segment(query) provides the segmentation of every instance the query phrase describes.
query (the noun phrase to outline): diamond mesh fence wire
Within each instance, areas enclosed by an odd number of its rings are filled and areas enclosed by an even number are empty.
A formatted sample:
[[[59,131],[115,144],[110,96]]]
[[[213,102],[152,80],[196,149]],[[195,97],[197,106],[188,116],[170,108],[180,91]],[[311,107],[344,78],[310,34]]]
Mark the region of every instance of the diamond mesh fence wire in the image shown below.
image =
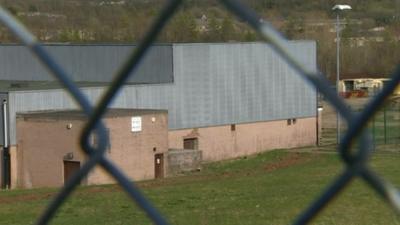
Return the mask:
[[[348,129],[342,138],[337,150],[346,166],[343,172],[333,180],[320,197],[318,198],[294,220],[294,224],[306,224],[316,217],[320,211],[354,179],[359,178],[363,180],[383,198],[396,212],[400,212],[400,196],[398,190],[368,167],[368,162],[374,146],[373,137],[367,128],[368,122],[377,112],[399,83],[400,79],[400,67],[393,73],[391,79],[380,93],[375,96],[366,106],[365,109],[356,114],[352,113],[345,104],[330,87],[330,83],[322,74],[307,70],[290,52],[286,44],[287,40],[269,23],[261,19],[253,10],[236,0],[219,0],[224,6],[242,20],[246,21],[252,28],[258,32],[265,42],[269,43],[280,56],[286,60],[299,76],[316,87],[341,115],[348,125]],[[101,119],[117,93],[124,83],[135,70],[151,45],[168,21],[174,14],[183,1],[179,0],[168,0],[142,41],[127,59],[125,64],[120,68],[108,89],[103,95],[97,106],[93,106],[80,90],[71,80],[69,75],[65,71],[49,54],[41,45],[31,33],[5,10],[0,7],[0,20],[23,44],[27,46],[58,80],[78,104],[84,113],[90,118],[84,129],[80,141],[81,147],[88,156],[88,160],[81,168],[65,185],[47,207],[35,224],[48,224],[62,204],[85,176],[97,165],[102,166],[122,187],[129,196],[147,215],[156,224],[169,224],[166,220],[140,191],[131,180],[108,159],[104,155],[108,140],[105,127]],[[97,134],[99,142],[94,149],[90,144],[90,135],[93,131]],[[352,152],[352,146],[357,141],[357,150]]]

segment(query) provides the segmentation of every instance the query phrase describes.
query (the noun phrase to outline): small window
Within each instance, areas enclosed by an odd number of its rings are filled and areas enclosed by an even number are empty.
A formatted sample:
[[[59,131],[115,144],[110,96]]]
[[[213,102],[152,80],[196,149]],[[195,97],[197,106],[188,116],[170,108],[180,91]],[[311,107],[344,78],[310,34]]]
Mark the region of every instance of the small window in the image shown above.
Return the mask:
[[[297,120],[298,119],[294,118],[292,120],[292,124],[296,124]]]
[[[235,131],[236,129],[236,125],[235,124],[231,124],[231,131]]]
[[[184,141],[183,145],[184,149],[198,149],[198,139],[196,138],[186,138],[188,139],[184,139]]]
[[[287,119],[287,125],[291,125],[291,119]]]

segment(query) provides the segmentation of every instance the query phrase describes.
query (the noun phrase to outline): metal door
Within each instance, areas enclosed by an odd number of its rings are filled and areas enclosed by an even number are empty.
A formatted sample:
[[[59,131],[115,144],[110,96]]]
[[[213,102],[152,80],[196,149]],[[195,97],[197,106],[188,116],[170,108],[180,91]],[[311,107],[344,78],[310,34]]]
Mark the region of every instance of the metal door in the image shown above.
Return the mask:
[[[80,162],[76,161],[64,161],[64,183],[66,183],[69,178],[76,172],[80,169]]]
[[[155,165],[155,178],[163,178],[164,176],[164,164],[163,160],[164,156],[163,154],[155,154],[155,161],[154,159]]]

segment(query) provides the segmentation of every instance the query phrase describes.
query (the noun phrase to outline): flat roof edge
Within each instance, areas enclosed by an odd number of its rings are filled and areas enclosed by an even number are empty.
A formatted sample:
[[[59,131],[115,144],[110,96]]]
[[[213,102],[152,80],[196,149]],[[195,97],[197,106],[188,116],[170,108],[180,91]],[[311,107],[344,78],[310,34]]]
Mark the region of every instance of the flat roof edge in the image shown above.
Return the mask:
[[[50,119],[54,118],[61,119],[86,119],[88,118],[82,110],[74,109],[68,110],[41,110],[35,111],[21,112],[17,113],[16,118],[29,118],[46,119],[46,118]],[[113,117],[119,117],[136,116],[152,114],[168,114],[168,110],[164,109],[141,109],[119,108],[113,108],[108,110],[102,118]]]

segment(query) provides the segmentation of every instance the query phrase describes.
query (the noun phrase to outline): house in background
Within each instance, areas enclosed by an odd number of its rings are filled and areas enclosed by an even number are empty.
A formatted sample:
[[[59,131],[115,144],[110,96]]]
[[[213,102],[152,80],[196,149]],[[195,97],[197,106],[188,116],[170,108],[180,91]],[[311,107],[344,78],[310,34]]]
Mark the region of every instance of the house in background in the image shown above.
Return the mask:
[[[364,97],[373,96],[380,92],[383,88],[390,80],[389,78],[376,76],[372,77],[367,76],[350,74],[345,76],[346,78],[340,80],[339,85],[339,91],[341,95],[346,98],[353,97]],[[394,90],[393,95],[400,95],[400,85]]]
[[[121,109],[151,109],[168,111],[168,147],[174,149],[201,149],[203,161],[217,161],[256,153],[272,149],[314,145],[317,141],[317,110],[316,89],[307,83],[268,45],[261,43],[196,43],[194,44],[170,44],[153,46],[129,81],[120,91],[110,107]],[[47,71],[28,50],[21,46],[11,45],[0,45],[0,67],[3,107],[7,125],[1,136],[0,140],[6,148],[2,153],[2,182],[3,186],[13,183],[8,178],[15,166],[8,164],[17,160],[20,151],[18,142],[20,134],[17,129],[17,116],[32,112],[52,110],[66,111],[77,109],[77,105],[65,90],[61,89]],[[66,70],[93,104],[97,102],[120,65],[124,63],[127,55],[134,49],[135,45],[47,45],[46,48]],[[316,71],[316,43],[312,41],[295,41],[287,43],[292,53],[310,70]]]

